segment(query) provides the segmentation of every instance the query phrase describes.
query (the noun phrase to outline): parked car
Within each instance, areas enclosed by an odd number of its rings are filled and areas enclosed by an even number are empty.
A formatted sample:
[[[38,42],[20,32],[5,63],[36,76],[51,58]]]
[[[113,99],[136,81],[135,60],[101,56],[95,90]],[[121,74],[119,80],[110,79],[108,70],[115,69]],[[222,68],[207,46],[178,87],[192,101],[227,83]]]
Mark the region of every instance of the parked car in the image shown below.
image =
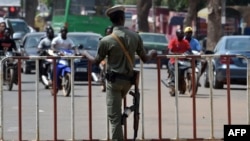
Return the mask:
[[[31,27],[26,23],[26,22],[25,20],[17,18],[10,18],[9,21],[12,27],[14,33],[22,33],[24,35],[31,32],[35,32],[29,28]]]
[[[0,17],[0,21],[2,22],[3,20],[6,24],[6,26],[12,30],[13,36],[15,36],[15,34],[18,34],[18,37],[22,36],[20,37],[22,37],[26,34],[32,32],[36,32],[32,27],[27,24],[25,20],[18,18],[4,18]]]
[[[143,32],[139,32],[139,34],[142,39],[144,48],[145,48],[146,52],[147,52],[152,49],[156,50],[159,55],[163,55],[167,54],[168,50],[167,52],[168,43],[168,39],[167,39],[165,34],[157,33]],[[161,60],[163,66],[164,63],[166,65],[168,63],[168,59],[166,58]],[[148,62],[151,63],[156,63],[156,60],[152,60],[154,61]]]
[[[28,33],[23,37],[21,42],[20,45],[22,51],[22,55],[25,56],[38,56],[39,54],[37,52],[37,47],[42,37],[46,35],[46,33],[44,32],[35,32],[31,33]],[[31,73],[31,71],[35,70],[35,60],[23,60],[22,63],[22,69],[23,73],[27,74]]]
[[[234,35],[230,36],[223,36],[219,41],[215,47],[213,51],[214,54],[219,56],[224,54],[229,55],[233,55],[237,54],[245,56],[249,58],[250,56],[250,36],[237,35]],[[230,72],[230,80],[231,84],[233,84],[246,85],[247,79],[247,60],[243,58],[235,57],[231,57],[229,66]],[[212,68],[214,77],[213,78],[213,88],[218,89],[222,89],[224,84],[226,84],[227,76],[226,77],[227,62],[226,57],[220,56],[222,57],[216,57],[212,59]],[[205,73],[205,78],[204,87],[209,87],[209,84],[208,67]]]
[[[102,37],[100,34],[89,32],[69,32],[68,35],[69,38],[71,38],[76,46],[82,46],[84,50],[88,50],[90,54],[94,56],[96,55],[99,42]],[[86,59],[77,59],[78,63],[76,64],[75,65],[75,80],[78,81],[87,81],[88,79],[88,60]],[[92,64],[92,72],[96,73],[95,74],[99,75],[100,71],[100,70],[99,66]],[[80,53],[82,49],[79,49]]]

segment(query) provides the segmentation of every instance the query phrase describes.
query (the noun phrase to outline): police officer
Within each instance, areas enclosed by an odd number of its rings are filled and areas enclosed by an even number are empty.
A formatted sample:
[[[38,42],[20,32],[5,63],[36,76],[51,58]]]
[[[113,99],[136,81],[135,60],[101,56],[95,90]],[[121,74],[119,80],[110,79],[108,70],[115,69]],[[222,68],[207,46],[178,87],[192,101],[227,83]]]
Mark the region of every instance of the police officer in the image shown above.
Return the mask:
[[[106,92],[107,110],[108,118],[111,124],[112,136],[112,140],[120,141],[124,141],[121,122],[121,118],[122,112],[121,108],[122,104],[122,100],[126,95],[131,87],[131,79],[130,79],[133,75],[133,69],[130,62],[126,56],[121,46],[117,40],[112,36],[114,33],[120,39],[122,43],[125,47],[133,63],[135,60],[135,52],[140,57],[143,62],[146,62],[156,57],[157,54],[155,50],[150,50],[148,54],[146,54],[142,41],[140,37],[137,33],[130,30],[124,27],[125,17],[124,11],[125,7],[117,5],[106,10],[106,14],[110,19],[113,25],[113,30],[112,34],[102,38],[99,45],[97,55],[94,57],[89,54],[85,49],[82,54],[84,56],[97,65],[107,56],[107,85]],[[113,75],[108,78],[111,74]]]

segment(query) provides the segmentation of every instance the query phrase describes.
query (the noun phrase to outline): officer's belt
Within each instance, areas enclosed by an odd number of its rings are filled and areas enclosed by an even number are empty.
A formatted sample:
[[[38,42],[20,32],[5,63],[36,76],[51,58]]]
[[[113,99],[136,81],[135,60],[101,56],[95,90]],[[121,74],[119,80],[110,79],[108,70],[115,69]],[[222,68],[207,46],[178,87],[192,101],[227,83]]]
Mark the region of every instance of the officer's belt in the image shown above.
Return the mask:
[[[115,78],[123,80],[132,81],[133,79],[133,77],[131,76],[126,75],[117,73],[115,73]]]

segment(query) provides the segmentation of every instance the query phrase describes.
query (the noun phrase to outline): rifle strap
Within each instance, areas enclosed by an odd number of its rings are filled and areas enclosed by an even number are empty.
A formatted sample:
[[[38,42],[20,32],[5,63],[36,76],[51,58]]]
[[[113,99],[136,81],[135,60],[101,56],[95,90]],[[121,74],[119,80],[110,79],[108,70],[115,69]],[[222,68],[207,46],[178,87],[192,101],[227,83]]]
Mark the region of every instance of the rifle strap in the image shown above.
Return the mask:
[[[111,36],[118,42],[124,53],[126,57],[130,64],[131,70],[133,70],[133,63],[131,58],[128,53],[128,51],[125,47],[123,43],[121,41],[116,34],[112,33]]]

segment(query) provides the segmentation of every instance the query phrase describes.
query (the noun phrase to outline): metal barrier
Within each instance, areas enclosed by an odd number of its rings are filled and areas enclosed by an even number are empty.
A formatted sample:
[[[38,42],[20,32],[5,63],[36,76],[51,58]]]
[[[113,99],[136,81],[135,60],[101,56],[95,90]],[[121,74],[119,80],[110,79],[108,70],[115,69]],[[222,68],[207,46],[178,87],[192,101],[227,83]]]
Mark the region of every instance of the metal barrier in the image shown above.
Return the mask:
[[[157,74],[158,106],[158,138],[154,139],[145,139],[145,125],[147,121],[145,121],[144,108],[144,77],[141,77],[140,85],[141,97],[141,117],[139,125],[141,129],[141,135],[138,140],[166,141],[195,140],[193,141],[208,140],[223,140],[222,138],[216,139],[214,135],[213,99],[212,78],[211,80],[213,74],[211,74],[212,65],[211,60],[215,57],[220,57],[215,55],[199,55],[201,56],[191,55],[186,56],[178,55],[168,55],[164,56],[157,56]],[[196,117],[196,99],[195,94],[192,98],[193,122],[193,137],[189,139],[190,138],[181,138],[179,134],[180,133],[179,126],[180,128],[179,117],[179,101],[178,93],[176,93],[175,100],[175,106],[176,134],[174,138],[164,138],[162,132],[162,109],[162,105],[161,101],[162,97],[161,92],[161,71],[160,66],[161,58],[168,58],[172,57],[179,58],[188,57],[192,59],[199,57],[208,59],[210,72],[209,76],[210,78],[210,115],[211,120],[210,125],[210,137],[206,139],[207,138],[197,138]],[[39,59],[53,59],[53,65],[55,70],[56,59],[63,58],[71,60],[71,66],[75,66],[73,60],[82,57],[77,56],[71,57],[57,57],[35,56],[29,57],[11,57],[18,60],[18,140],[23,140],[22,133],[22,127],[23,129],[22,120],[22,101],[21,64],[21,60],[31,59],[36,61],[36,68],[39,68]],[[92,114],[92,85],[91,79],[88,79],[88,104],[86,104],[88,107],[88,125],[89,135],[88,139],[79,139],[82,140],[110,140],[109,125],[107,122],[106,135],[106,139],[93,139]],[[0,140],[4,140],[4,123],[3,112],[4,108],[3,101],[3,69],[2,64],[8,57],[1,60],[0,65],[0,100],[1,104],[0,111],[1,116],[0,123]],[[36,140],[40,140],[39,109],[39,73],[39,69],[36,69],[36,120]],[[75,105],[74,86],[74,81],[71,81],[72,90],[71,91],[71,140],[76,140],[75,137],[76,130],[75,129]],[[57,121],[57,97],[55,94],[53,97],[53,139],[50,140],[59,140],[57,130],[58,126]],[[248,102],[247,113],[248,119],[247,124],[250,124],[250,116],[249,112],[250,102],[249,103],[250,97],[250,68],[249,61],[248,59],[247,92],[247,98]],[[228,118],[228,124],[231,124],[231,114],[230,91],[230,79],[227,82],[227,86]],[[124,128],[124,134],[125,140],[132,140],[127,138],[127,125]],[[245,58],[244,56],[236,55],[223,55],[228,58],[233,57],[241,57]],[[143,76],[143,65],[141,62],[140,66],[141,76]],[[122,106],[126,106],[127,101],[125,98]],[[91,70],[91,64],[89,61],[88,66],[88,70]],[[88,78],[91,78],[91,71],[88,71]],[[73,74],[74,72],[74,67],[70,67]],[[74,80],[74,75],[71,75],[71,80]],[[230,76],[230,71],[227,71],[227,75]],[[52,83],[55,89],[55,81]],[[54,81],[55,79],[55,71],[53,77]],[[227,69],[229,70],[229,65],[227,65]],[[176,80],[178,79],[178,75],[176,75]],[[178,84],[176,84],[177,89]]]
[[[158,96],[159,120],[159,139],[162,140],[162,133],[161,118],[162,116],[160,110],[161,112],[161,86],[160,88],[161,82],[161,74],[160,70],[161,58],[170,58],[172,57],[176,59],[183,58],[191,58],[192,60],[192,72],[194,75],[195,63],[195,59],[199,58],[203,58],[208,59],[209,76],[210,90],[209,95],[210,93],[210,109],[211,117],[210,130],[211,130],[209,139],[215,140],[214,133],[214,118],[213,114],[214,110],[213,103],[213,95],[212,80],[213,76],[212,63],[212,59],[216,57],[226,57],[227,59],[227,69],[226,73],[227,77],[227,106],[228,116],[227,114],[228,120],[228,124],[231,125],[231,108],[230,87],[230,72],[229,68],[230,60],[231,57],[238,57],[243,58],[248,60],[247,63],[247,104],[248,102],[247,111],[247,115],[248,119],[247,124],[250,124],[250,90],[249,92],[250,86],[250,59],[244,56],[240,55],[168,55],[164,56],[158,56],[157,60],[157,64],[158,84]],[[175,94],[176,114],[176,140],[180,140],[179,133],[179,126],[180,126],[179,122],[178,99],[179,99],[177,91],[178,91],[178,83],[175,83],[175,88],[176,96]],[[192,105],[193,113],[193,136],[192,140],[199,140],[201,139],[197,138],[196,117],[196,99],[194,93],[192,99],[193,107]],[[178,74],[178,66],[176,62],[175,65],[175,74]],[[178,82],[178,75],[175,75],[175,82]],[[194,81],[192,78],[192,83],[194,83]],[[218,140],[223,140],[222,138]]]

